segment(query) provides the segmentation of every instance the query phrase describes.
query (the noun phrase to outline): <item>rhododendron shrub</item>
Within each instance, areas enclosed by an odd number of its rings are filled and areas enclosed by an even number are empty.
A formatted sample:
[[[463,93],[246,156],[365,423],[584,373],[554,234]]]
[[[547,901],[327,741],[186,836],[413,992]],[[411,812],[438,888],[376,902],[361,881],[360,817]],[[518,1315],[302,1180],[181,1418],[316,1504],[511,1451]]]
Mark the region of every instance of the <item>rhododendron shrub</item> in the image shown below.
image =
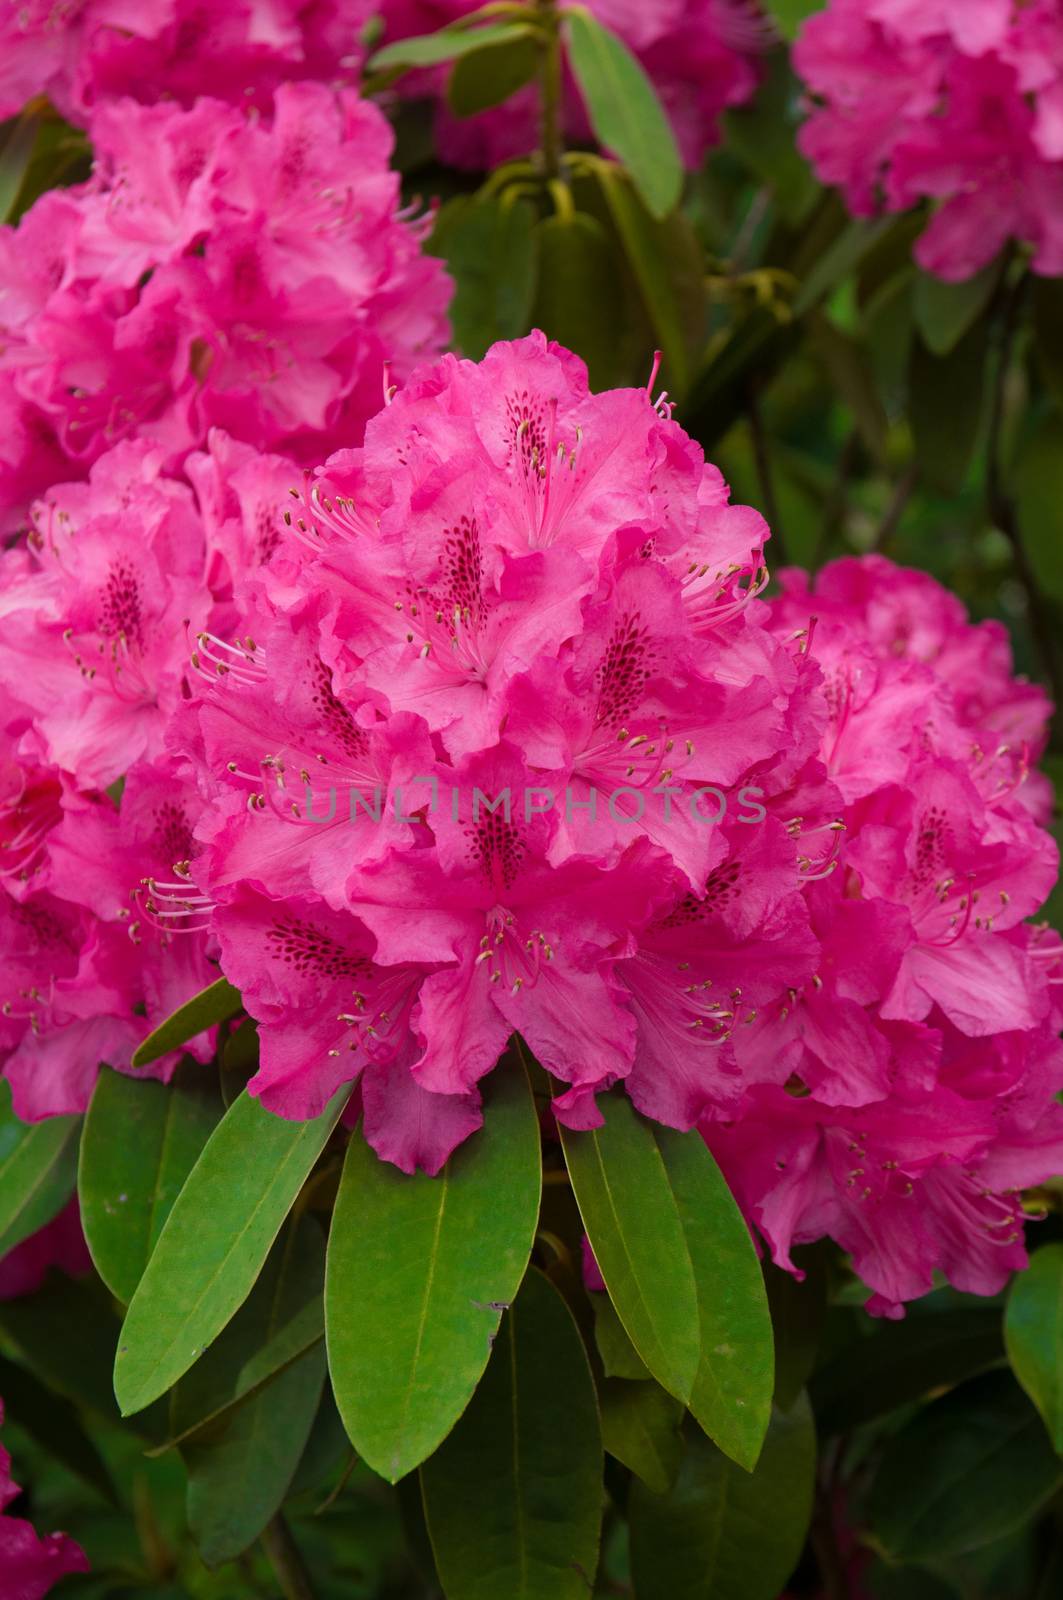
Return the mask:
[[[0,1597],[333,1595],[400,1600],[955,1597],[1042,1600],[1059,1590],[1063,1245],[1063,948],[1059,883],[1063,452],[1055,203],[1060,5],[1048,0],[588,0],[403,0],[149,0],[0,5],[0,918],[0,1396]]]
[[[810,92],[810,116],[800,135],[800,145],[824,182],[838,185],[856,216],[903,210],[930,199],[935,213],[914,248],[921,266],[947,280],[964,280],[986,265],[1010,238],[1031,247],[1034,271],[1053,277],[1063,272],[1063,236],[1059,221],[1063,176],[1063,79],[1063,14],[1055,0],[963,0],[911,4],[908,0],[834,0],[805,23],[795,53],[795,64]]]
[[[217,425],[252,445],[314,460],[360,433],[390,378],[400,379],[445,340],[449,283],[441,266],[420,253],[423,227],[398,214],[396,176],[387,168],[393,140],[383,116],[352,92],[309,83],[281,85],[261,110],[200,97],[188,108],[105,100],[89,119],[96,169],[87,184],[45,194],[16,227],[0,230],[0,415],[4,420],[0,465],[0,515],[16,527],[33,495],[84,472],[107,450],[126,438],[150,439],[174,471]]]

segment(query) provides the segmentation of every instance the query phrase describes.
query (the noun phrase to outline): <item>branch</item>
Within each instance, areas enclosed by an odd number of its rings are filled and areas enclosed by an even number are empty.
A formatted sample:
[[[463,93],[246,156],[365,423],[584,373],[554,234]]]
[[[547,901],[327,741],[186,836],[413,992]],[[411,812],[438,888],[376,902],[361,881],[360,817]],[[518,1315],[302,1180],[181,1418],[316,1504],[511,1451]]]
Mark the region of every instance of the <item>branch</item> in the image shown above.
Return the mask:
[[[261,1541],[281,1589],[284,1600],[315,1600],[309,1573],[282,1513],[278,1512],[271,1520],[261,1535]]]

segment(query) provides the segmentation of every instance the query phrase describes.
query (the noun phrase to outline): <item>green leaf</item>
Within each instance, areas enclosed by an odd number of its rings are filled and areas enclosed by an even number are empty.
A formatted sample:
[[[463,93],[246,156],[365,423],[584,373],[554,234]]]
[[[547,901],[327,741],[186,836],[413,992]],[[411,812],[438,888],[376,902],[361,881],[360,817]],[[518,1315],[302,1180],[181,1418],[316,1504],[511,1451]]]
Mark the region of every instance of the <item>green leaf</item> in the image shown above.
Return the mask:
[[[199,1361],[182,1377],[171,1394],[170,1417],[172,1436],[166,1447],[228,1420],[227,1415],[324,1339],[324,1239],[320,1228],[309,1216],[290,1220],[275,1243],[248,1298]]]
[[[848,222],[826,250],[817,256],[795,297],[792,309],[795,318],[800,318],[833,291],[886,236],[894,225],[891,219],[872,221],[859,219]]]
[[[593,390],[616,386],[623,376],[615,333],[623,314],[623,295],[609,241],[603,228],[594,218],[578,212],[566,217],[549,217],[535,229],[539,264],[538,291],[532,316],[533,325],[586,360]]]
[[[867,352],[858,341],[825,316],[818,314],[810,318],[812,343],[840,400],[848,409],[869,453],[880,463],[885,464],[889,425]]]
[[[1002,254],[973,277],[959,283],[948,283],[932,274],[920,271],[915,279],[914,307],[916,324],[927,348],[935,355],[946,356],[971,328],[988,306],[1001,279],[1006,257]]]
[[[133,1053],[131,1066],[138,1068],[148,1065],[169,1052],[179,1048],[205,1030],[238,1013],[242,1006],[241,994],[224,978],[220,978],[184,1004],[145,1038]]]
[[[602,146],[622,160],[653,216],[664,217],[678,205],[682,189],[683,171],[675,136],[649,77],[624,44],[581,5],[567,11],[568,59],[587,106],[591,125]]]
[[[360,1134],[352,1138],[346,1158],[328,1244],[325,1311],[330,1373],[339,1410],[355,1449],[375,1471],[393,1483],[422,1462],[442,1441],[466,1406],[485,1367],[502,1312],[516,1294],[528,1262],[539,1210],[541,1169],[538,1121],[525,1073],[509,1057],[484,1083],[484,1125],[457,1149],[438,1177],[408,1176],[376,1156]]]
[[[826,8],[828,0],[767,0],[767,10],[776,22],[784,39],[791,42],[796,39],[802,23],[810,16]]]
[[[597,1567],[602,1498],[602,1448],[594,1387],[582,1341],[565,1302],[542,1274],[532,1269],[502,1323],[484,1379],[450,1437],[420,1469],[427,1523],[446,1600],[588,1600]]]
[[[632,1573],[637,1600],[776,1600],[801,1555],[810,1521],[815,1467],[815,1440],[811,1411],[804,1397],[789,1413],[775,1412],[756,1471],[748,1475],[694,1428],[688,1428],[682,1465],[676,1482],[665,1495],[657,1495],[635,1480],[629,1501]]]
[[[597,1292],[591,1295],[595,1326],[595,1341],[606,1377],[634,1380],[650,1380],[650,1373],[638,1354],[625,1330],[607,1293]]]
[[[254,1378],[264,1368],[263,1351],[293,1345],[293,1329],[307,1323],[310,1305],[317,1313],[317,1341],[321,1341],[321,1292],[324,1275],[324,1238],[318,1225],[305,1216],[285,1229],[248,1301],[199,1365],[212,1370],[190,1373],[175,1395],[174,1418],[212,1406],[225,1395],[242,1400],[184,1444],[182,1451],[188,1471],[188,1514],[190,1531],[204,1560],[212,1567],[236,1557],[255,1540],[282,1503],[303,1456],[320,1403],[326,1372],[324,1344],[315,1342],[255,1389]]]
[[[471,28],[446,27],[434,33],[406,38],[385,46],[369,59],[368,68],[372,73],[432,66],[451,61],[463,56],[528,36],[530,31],[525,24],[501,23]]]
[[[762,1271],[749,1230],[711,1153],[698,1133],[679,1133],[659,1125],[654,1132],[678,1207],[696,1282],[702,1352],[688,1405],[696,1420],[722,1450],[749,1471],[755,1466],[770,1421],[774,1380],[773,1333]]]
[[[293,1202],[337,1122],[349,1091],[345,1086],[318,1118],[306,1123],[290,1122],[269,1112],[246,1093],[236,1101],[213,1132],[172,1209],[131,1302],[122,1331],[115,1367],[115,1391],[123,1416],[141,1409],[172,1386],[211,1344],[249,1294]]]
[[[785,53],[775,51],[767,58],[756,95],[750,104],[726,113],[727,145],[771,191],[775,206],[790,225],[799,225],[815,202],[818,189],[809,167],[797,148],[795,139],[799,91]]]
[[[636,1474],[649,1489],[662,1494],[670,1488],[678,1472],[683,1451],[680,1427],[684,1413],[683,1406],[652,1380],[635,1382],[614,1378],[604,1380],[599,1389],[602,1435],[605,1450]]]
[[[59,1115],[31,1125],[20,1121],[13,1112],[10,1084],[0,1080],[0,1257],[51,1221],[70,1198],[76,1177],[77,1138],[81,1117]]]
[[[1045,278],[1037,276],[1031,280],[1031,294],[1033,313],[1033,350],[1040,372],[1057,405],[1063,405],[1063,281],[1057,278]]]
[[[559,1129],[573,1188],[583,1222],[614,1306],[635,1347],[653,1376],[675,1397],[688,1404],[698,1373],[701,1349],[697,1288],[676,1196],[654,1133],[623,1094],[602,1096],[603,1127],[583,1132]]]
[[[1024,441],[1014,471],[1016,511],[1024,546],[1039,587],[1056,601],[1063,601],[1063,422],[1058,415],[1050,414],[1042,418]]]
[[[494,341],[519,337],[529,330],[537,273],[534,232],[537,213],[529,203],[505,194],[484,199],[461,197],[445,204],[440,210],[427,250],[445,261],[455,280],[455,294],[450,310],[456,346],[470,359],[479,360]]]
[[[923,1409],[888,1443],[872,1488],[869,1508],[871,1525],[878,1546],[891,1560],[916,1562],[975,1550],[1023,1525],[1063,1483],[1063,1466],[1053,1451],[1037,1412],[1008,1372],[991,1372],[968,1382]]]
[[[819,1254],[807,1252],[802,1260],[800,1250],[795,1258],[806,1275],[801,1283],[790,1273],[767,1261],[764,1265],[765,1284],[772,1321],[775,1356],[775,1403],[785,1410],[790,1408],[805,1386],[815,1366],[826,1308],[826,1274]],[[813,1401],[819,1427],[819,1412]]]
[[[843,1348],[815,1374],[810,1391],[821,1435],[847,1432],[946,1386],[955,1386],[1003,1358],[1000,1312],[995,1308],[966,1307],[936,1312],[915,1311],[902,1321],[878,1323],[872,1332]]]
[[[978,446],[985,409],[987,360],[990,334],[985,320],[976,323],[945,357],[935,356],[919,338],[914,339],[910,369],[910,417],[921,475],[929,485],[945,493],[956,493],[962,487]]]
[[[68,1399],[56,1393],[25,1367],[0,1356],[0,1392],[3,1402],[5,1420],[19,1424],[52,1459],[77,1476],[92,1489],[113,1502],[116,1497],[111,1476],[92,1439],[82,1424],[76,1408]]]
[[[11,122],[0,151],[0,224],[12,218],[35,151],[40,125],[40,117],[36,113],[25,111]]]
[[[1033,1255],[1028,1269],[1017,1274],[1011,1285],[1005,1316],[1005,1340],[1008,1357],[1016,1377],[1039,1411],[1057,1454],[1063,1454],[1063,1244],[1056,1243],[1039,1248]]]
[[[647,211],[626,174],[607,163],[599,163],[594,170],[663,355],[667,381],[678,395],[684,394],[690,382],[692,352],[700,347],[704,336],[706,306],[702,250],[688,221],[678,212],[660,221]]]
[[[81,1142],[78,1184],[82,1224],[94,1264],[108,1287],[125,1304],[131,1299],[174,1202],[222,1110],[213,1083],[198,1063],[185,1063],[168,1085],[132,1078],[105,1067],[101,1071],[86,1118]]]
[[[447,85],[447,102],[452,113],[460,118],[473,116],[503,103],[535,77],[542,61],[542,47],[534,33],[513,31],[512,36],[493,45],[463,56],[457,60]]]

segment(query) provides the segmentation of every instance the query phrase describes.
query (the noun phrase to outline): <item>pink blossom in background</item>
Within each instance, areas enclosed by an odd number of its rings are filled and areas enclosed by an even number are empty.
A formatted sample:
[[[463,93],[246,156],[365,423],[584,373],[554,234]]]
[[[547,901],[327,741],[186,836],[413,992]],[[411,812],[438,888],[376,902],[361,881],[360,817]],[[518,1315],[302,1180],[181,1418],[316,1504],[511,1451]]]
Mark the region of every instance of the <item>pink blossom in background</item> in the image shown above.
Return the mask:
[[[144,101],[177,100],[187,104],[204,94],[245,104],[263,104],[280,82],[308,78],[329,82],[350,77],[360,65],[362,32],[374,8],[371,0],[229,0],[222,6],[207,0],[147,0],[139,5],[126,0],[18,0],[0,16],[0,119],[14,115],[35,95],[46,94],[66,117],[82,123],[92,109],[106,100],[128,95]]]
[[[835,0],[806,21],[794,51],[795,66],[810,90],[810,114],[799,139],[822,181],[839,185],[855,215],[904,210],[929,199],[934,212],[914,251],[922,267],[948,280],[964,280],[989,262],[1010,238],[1031,247],[1034,271],[1055,276],[1063,270],[1063,11],[1055,0]]]
[[[387,371],[398,380],[445,343],[450,282],[441,265],[421,252],[425,226],[399,215],[399,178],[389,167],[393,135],[381,113],[354,93],[309,83],[282,85],[262,112],[199,98],[190,108],[105,101],[89,120],[97,165],[88,183],[45,195],[14,227],[0,228],[0,518],[17,527],[33,495],[84,473],[101,454],[126,438],[151,440],[167,470],[176,470],[217,426],[254,446],[317,461],[340,443],[356,440],[381,402]]]
[[[720,117],[728,108],[748,102],[758,82],[758,58],[772,38],[762,13],[750,0],[591,0],[587,8],[638,56],[668,112],[686,165],[697,169],[707,150],[718,142]],[[502,108],[467,119],[457,119],[440,100],[437,138],[445,161],[479,170],[531,152],[539,142],[537,89],[531,87],[518,91]],[[384,22],[383,43],[435,31],[479,9],[478,0],[380,0],[376,7]],[[591,132],[577,86],[570,78],[566,83],[566,119],[568,136],[578,141],[590,141]],[[441,96],[449,68],[415,73],[399,84],[402,94]]]
[[[91,1260],[82,1230],[78,1200],[76,1194],[50,1222],[0,1257],[0,1300],[12,1299],[35,1293],[51,1269],[57,1269],[70,1276],[78,1276],[91,1268]]]
[[[89,1564],[81,1548],[65,1533],[55,1532],[40,1537],[30,1522],[11,1514],[7,1509],[22,1492],[11,1476],[11,1458],[8,1452],[0,1445],[0,1592],[5,1600],[41,1600],[64,1576],[89,1570]],[[0,1401],[0,1425],[3,1421],[3,1405]]]

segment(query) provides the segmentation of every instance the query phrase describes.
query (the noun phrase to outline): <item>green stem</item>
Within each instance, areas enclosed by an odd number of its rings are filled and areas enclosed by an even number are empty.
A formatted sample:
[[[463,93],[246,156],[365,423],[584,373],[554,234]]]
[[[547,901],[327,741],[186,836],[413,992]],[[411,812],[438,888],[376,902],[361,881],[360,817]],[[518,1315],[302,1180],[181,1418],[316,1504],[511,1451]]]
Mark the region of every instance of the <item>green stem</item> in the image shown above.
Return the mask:
[[[541,104],[540,141],[543,171],[547,180],[558,180],[561,174],[563,149],[562,132],[562,66],[560,20],[557,13],[556,0],[535,0],[544,25],[543,58],[540,81],[540,100]]]
[[[261,1541],[280,1587],[285,1600],[315,1600],[310,1577],[300,1552],[282,1515],[279,1511],[267,1525],[261,1536]]]

